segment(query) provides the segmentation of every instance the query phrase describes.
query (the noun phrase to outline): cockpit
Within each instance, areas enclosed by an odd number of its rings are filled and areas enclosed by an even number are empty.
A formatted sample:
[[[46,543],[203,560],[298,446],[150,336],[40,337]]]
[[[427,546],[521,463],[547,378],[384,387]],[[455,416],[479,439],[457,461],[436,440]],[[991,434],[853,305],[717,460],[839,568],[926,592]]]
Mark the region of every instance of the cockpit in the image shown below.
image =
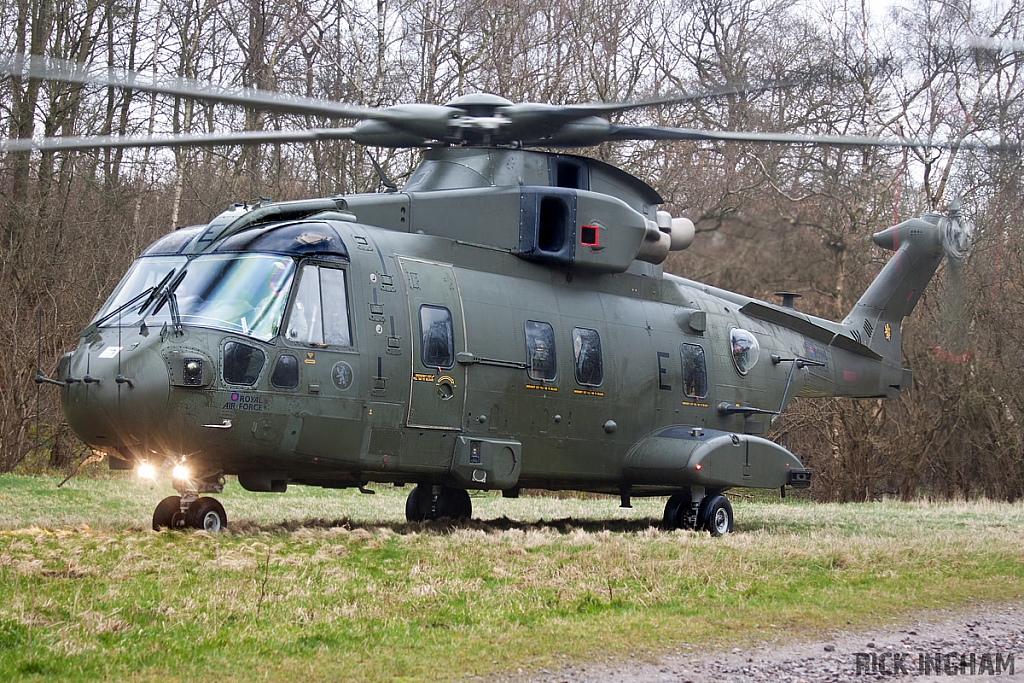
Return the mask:
[[[184,230],[156,241],[132,266],[92,322],[95,327],[184,325],[209,328],[250,337],[267,343],[281,333],[290,292],[298,273],[298,258],[313,256],[331,261],[349,256],[337,231],[326,222],[312,221],[290,224],[254,227],[227,238],[212,250],[191,258],[177,253],[190,239]],[[285,334],[290,341],[302,344],[351,345],[343,270],[305,265]]]

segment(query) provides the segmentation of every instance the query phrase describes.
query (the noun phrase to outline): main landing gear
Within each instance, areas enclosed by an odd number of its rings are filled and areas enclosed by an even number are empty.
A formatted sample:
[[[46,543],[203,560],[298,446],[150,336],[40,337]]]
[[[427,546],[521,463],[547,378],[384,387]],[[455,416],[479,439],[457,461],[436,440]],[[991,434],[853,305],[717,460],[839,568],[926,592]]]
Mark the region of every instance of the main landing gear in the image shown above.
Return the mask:
[[[175,480],[175,487],[181,495],[168,496],[159,503],[154,511],[152,525],[154,530],[194,528],[217,533],[227,528],[226,512],[220,502],[210,497],[200,497],[198,493],[220,493],[223,489],[223,480],[219,479],[208,481]]]
[[[670,497],[666,504],[662,526],[667,530],[678,529],[687,529],[706,530],[713,536],[718,537],[733,531],[734,516],[730,502],[722,493],[716,492],[706,495],[702,487],[694,487],[693,489],[685,490]]]
[[[407,499],[406,506],[406,516],[408,521],[415,522],[445,518],[458,519],[472,517],[472,505],[469,495],[465,490],[456,488],[436,485],[419,484],[413,488]]]

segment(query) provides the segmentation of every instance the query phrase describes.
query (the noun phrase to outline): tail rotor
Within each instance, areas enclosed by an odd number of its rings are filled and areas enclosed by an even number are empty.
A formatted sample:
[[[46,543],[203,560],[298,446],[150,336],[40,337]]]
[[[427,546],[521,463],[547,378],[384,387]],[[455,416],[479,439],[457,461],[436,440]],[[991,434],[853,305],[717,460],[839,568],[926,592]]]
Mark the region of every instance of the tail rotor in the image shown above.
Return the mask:
[[[970,322],[969,308],[965,291],[963,272],[974,238],[974,224],[962,215],[959,201],[954,199],[949,205],[946,216],[940,218],[939,226],[942,230],[942,244],[947,257],[945,297],[939,303],[939,328],[936,341],[932,346],[933,353],[940,359],[949,363],[963,363],[969,361],[972,355],[968,342]]]

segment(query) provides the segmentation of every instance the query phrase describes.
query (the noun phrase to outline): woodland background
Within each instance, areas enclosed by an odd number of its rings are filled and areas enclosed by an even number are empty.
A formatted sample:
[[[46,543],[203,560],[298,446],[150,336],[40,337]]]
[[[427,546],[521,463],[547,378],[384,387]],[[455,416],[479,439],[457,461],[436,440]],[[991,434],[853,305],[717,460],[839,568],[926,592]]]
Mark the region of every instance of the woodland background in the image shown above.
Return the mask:
[[[555,103],[634,99],[719,85],[795,80],[799,85],[625,115],[628,122],[719,129],[906,136],[1019,144],[1024,133],[1024,9],[1019,1],[907,0],[885,7],[832,0],[185,0],[9,0],[0,4],[0,55],[34,54],[137,70],[158,77],[175,75],[375,106],[413,102],[442,103],[466,92],[491,91],[512,99]],[[914,370],[914,387],[894,401],[800,400],[775,424],[774,435],[815,469],[814,495],[821,500],[862,501],[884,496],[1018,499],[1024,495],[1024,217],[1024,161],[1020,152],[909,151],[705,143],[622,143],[581,151],[625,168],[660,189],[672,214],[693,217],[700,234],[691,250],[671,256],[666,270],[765,299],[780,289],[801,292],[800,309],[841,320],[887,257],[868,238],[878,230],[959,197],[977,227],[975,249],[964,267],[961,293],[945,265],[904,327],[905,364]],[[37,352],[48,375],[142,247],[171,229],[206,222],[235,201],[375,191],[380,183],[363,149],[339,140],[294,146],[0,154],[0,471],[70,467],[85,451],[62,427],[53,387],[41,388],[40,435],[36,435]],[[330,120],[256,112],[127,90],[77,86],[10,77],[0,80],[0,126],[7,137],[200,132],[332,125]],[[416,152],[372,149],[391,176],[402,181],[415,166]]]

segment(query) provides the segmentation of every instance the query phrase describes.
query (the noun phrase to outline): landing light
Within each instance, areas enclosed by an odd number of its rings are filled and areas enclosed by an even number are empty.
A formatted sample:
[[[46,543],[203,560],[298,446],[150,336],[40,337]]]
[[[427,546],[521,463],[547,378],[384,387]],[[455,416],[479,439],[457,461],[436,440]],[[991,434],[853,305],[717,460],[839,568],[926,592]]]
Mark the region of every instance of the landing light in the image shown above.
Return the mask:
[[[137,473],[140,478],[145,479],[153,479],[155,475],[155,469],[151,464],[144,462],[138,466]]]
[[[183,465],[176,465],[172,471],[172,477],[175,479],[184,480],[189,478],[189,472],[187,468]]]

